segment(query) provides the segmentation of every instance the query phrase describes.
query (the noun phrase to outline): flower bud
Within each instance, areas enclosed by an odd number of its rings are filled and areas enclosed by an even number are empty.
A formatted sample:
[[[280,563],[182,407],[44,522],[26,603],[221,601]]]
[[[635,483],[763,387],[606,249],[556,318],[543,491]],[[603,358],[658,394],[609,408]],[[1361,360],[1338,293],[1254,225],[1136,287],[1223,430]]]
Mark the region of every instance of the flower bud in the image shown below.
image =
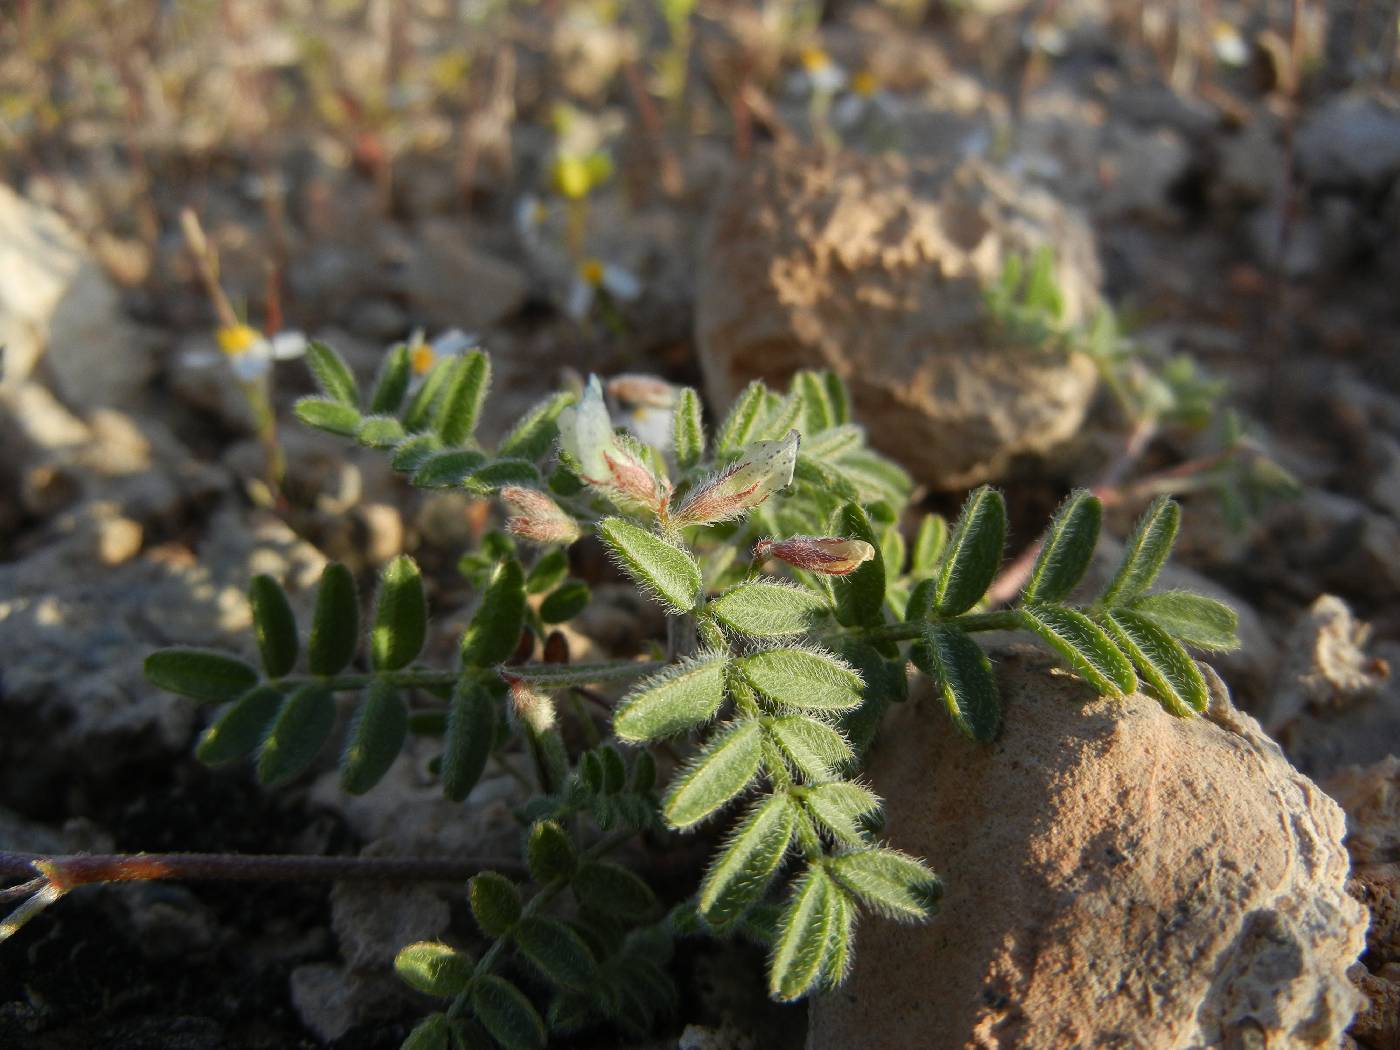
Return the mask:
[[[556,711],[552,698],[535,691],[525,679],[502,670],[501,677],[509,686],[512,716],[517,723],[525,726],[537,736],[555,727]]]
[[[557,423],[561,450],[567,455],[586,482],[596,485],[605,484],[611,472],[604,455],[615,445],[615,437],[599,380],[596,376],[592,376],[579,401],[560,412]]]
[[[614,432],[598,377],[592,376],[578,404],[564,409],[559,417],[560,448],[586,483],[603,489],[611,496],[655,510],[669,497],[669,486],[657,476],[639,455]]]
[[[864,540],[846,538],[797,536],[782,541],[762,540],[754,548],[755,558],[774,557],[798,568],[828,575],[847,575],[859,566],[875,556],[875,548]]]
[[[800,437],[796,430],[791,430],[783,440],[753,443],[749,448],[746,457],[699,485],[688,497],[676,513],[675,520],[682,525],[715,523],[736,517],[764,502],[772,493],[791,483],[795,466]]]
[[[507,530],[514,535],[540,543],[571,543],[582,535],[577,522],[552,499],[541,491],[511,484],[502,488],[500,494],[502,500],[513,514],[507,521]]]

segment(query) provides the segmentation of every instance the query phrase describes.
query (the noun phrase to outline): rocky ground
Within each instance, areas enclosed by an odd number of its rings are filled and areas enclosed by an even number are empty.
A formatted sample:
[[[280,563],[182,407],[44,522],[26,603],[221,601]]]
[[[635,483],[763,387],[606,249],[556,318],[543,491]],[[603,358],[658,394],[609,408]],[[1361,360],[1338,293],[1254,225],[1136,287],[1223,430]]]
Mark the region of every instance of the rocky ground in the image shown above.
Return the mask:
[[[1144,501],[1133,482],[1211,457],[1226,407],[1299,487],[1232,520],[1218,491],[1243,492],[1243,474],[1193,475],[1176,572],[1240,608],[1244,649],[1216,662],[1237,707],[1184,726],[1147,709],[1064,724],[1017,693],[1027,657],[1012,650],[999,659],[1011,701],[1000,753],[1064,735],[1083,745],[1046,752],[1036,769],[993,768],[944,739],[933,809],[892,810],[895,840],[956,875],[1005,864],[1008,882],[980,885],[986,907],[951,912],[964,954],[928,963],[970,983],[920,1022],[978,1032],[988,1046],[1054,1045],[1088,1023],[1103,988],[1176,988],[1190,1009],[1147,1029],[1134,1017],[1093,1017],[1133,1045],[1249,1045],[1240,1018],[1298,1046],[1369,1000],[1345,1037],[1371,1050],[1400,1048],[1400,683],[1400,268],[1400,114],[1393,32],[1305,2],[1296,27],[1259,6],[1219,5],[1245,55],[1220,25],[1158,18],[1154,5],[928,5],[832,5],[817,29],[703,2],[694,21],[688,90],[672,101],[657,84],[665,30],[585,4],[530,5],[468,30],[448,4],[227,3],[217,15],[153,2],[117,19],[20,3],[0,42],[0,850],[513,853],[515,783],[485,780],[463,809],[440,800],[422,754],[401,761],[376,793],[347,800],[330,772],[269,794],[243,768],[211,773],[189,754],[205,713],[144,684],[140,662],[152,648],[181,642],[249,650],[246,581],[269,572],[303,601],[326,559],[346,560],[362,577],[405,550],[426,567],[439,648],[447,652],[471,596],[454,563],[490,515],[463,495],[411,491],[373,454],[296,427],[287,409],[311,384],[295,362],[275,372],[288,472],[282,501],[258,499],[264,461],[246,406],[224,372],[199,363],[218,323],[181,233],[180,210],[194,207],[219,255],[221,285],[256,325],[299,329],[338,347],[363,377],[415,326],[480,332],[497,377],[484,429],[498,433],[545,390],[574,374],[648,372],[705,388],[712,419],[746,380],[829,366],[846,376],[874,443],[915,473],[925,505],[947,513],[981,480],[1004,487],[1020,548],[1069,486],[1104,479],[1125,448],[1125,421],[1083,357],[1034,357],[990,338],[978,311],[1006,256],[1051,244],[1070,322],[1110,303],[1151,353],[1187,355],[1230,389],[1204,426],[1161,427],[1116,483],[1109,531],[1123,535]],[[365,896],[339,887],[165,885],[96,890],[64,901],[0,948],[0,1046],[37,1047],[396,1047],[419,1007],[386,970],[397,945],[463,926],[461,894],[439,887]],[[656,1047],[800,1046],[803,1010],[764,1004],[755,956],[708,946],[682,956],[683,1005]],[[571,318],[568,209],[555,202],[537,229],[516,222],[522,198],[550,199],[551,111],[563,100],[618,168],[587,200],[585,253],[637,277],[640,291]],[[1228,834],[1130,891],[1163,916],[1211,892],[1192,955],[1146,976],[1113,967],[1159,928],[1094,931],[1122,857],[1168,855],[1196,806],[1229,805]],[[625,655],[663,627],[600,563],[575,565],[600,595],[579,628],[579,644]],[[834,66],[870,77],[839,131],[814,109],[798,50],[819,43]],[[861,1047],[871,1019],[837,997],[815,1009],[812,1047]],[[1281,811],[1291,823],[1262,884],[1211,879],[1257,848]],[[899,931],[870,934],[862,958],[932,970]],[[1087,956],[1111,959],[1075,1000],[1050,977]],[[858,990],[910,992],[903,968],[856,972]],[[948,802],[972,783],[1011,803],[977,816]],[[878,759],[874,785],[892,799],[906,776],[897,753]],[[1007,923],[1047,930],[1034,951],[1004,949]],[[1268,982],[1291,990],[1262,1023],[1248,1005]],[[1193,799],[1171,789],[1175,769],[1210,791]],[[1145,751],[1164,791],[1134,782]]]

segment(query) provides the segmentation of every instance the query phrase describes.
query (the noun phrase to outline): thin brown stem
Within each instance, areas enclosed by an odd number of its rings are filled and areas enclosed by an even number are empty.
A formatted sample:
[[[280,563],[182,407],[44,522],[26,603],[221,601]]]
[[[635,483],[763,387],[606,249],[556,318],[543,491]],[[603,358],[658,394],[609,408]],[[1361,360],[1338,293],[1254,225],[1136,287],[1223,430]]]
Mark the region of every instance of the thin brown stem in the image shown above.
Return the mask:
[[[497,858],[349,857],[182,853],[144,854],[81,854],[57,856],[0,851],[0,876],[17,877],[41,873],[49,884],[65,892],[77,886],[118,882],[172,880],[207,881],[434,881],[464,881],[485,868],[518,873],[522,870],[520,861]]]

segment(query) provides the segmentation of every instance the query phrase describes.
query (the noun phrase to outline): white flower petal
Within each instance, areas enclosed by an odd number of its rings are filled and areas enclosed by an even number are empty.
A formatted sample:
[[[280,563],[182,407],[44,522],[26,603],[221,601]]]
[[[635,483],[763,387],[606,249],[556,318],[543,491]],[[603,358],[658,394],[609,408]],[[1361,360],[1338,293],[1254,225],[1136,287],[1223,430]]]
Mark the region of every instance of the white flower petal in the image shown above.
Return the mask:
[[[272,359],[267,349],[259,352],[258,347],[268,347],[265,341],[242,353],[229,356],[229,363],[236,376],[244,382],[254,382],[264,376],[270,368]]]
[[[641,293],[641,284],[638,278],[627,270],[614,265],[609,264],[604,266],[602,283],[604,288],[615,298],[625,301],[635,300]]]
[[[267,355],[276,360],[286,360],[301,357],[306,353],[308,342],[303,333],[292,331],[277,333],[271,340]],[[249,353],[257,349],[255,346]]]
[[[434,355],[438,357],[447,356],[456,356],[478,345],[479,341],[478,336],[474,333],[466,333],[459,329],[454,328],[441,333],[431,344]]]
[[[832,121],[838,127],[845,129],[855,126],[864,115],[867,109],[867,99],[863,96],[853,93],[849,93],[842,96],[834,105],[832,109]]]
[[[204,349],[186,351],[180,354],[180,361],[183,366],[191,368],[207,368],[215,366],[226,359],[226,355],[219,351]]]
[[[561,447],[579,466],[588,479],[599,480],[609,477],[609,468],[605,455],[614,445],[614,436],[612,424],[604,399],[601,385],[596,375],[591,377],[579,402],[564,409],[557,418]]]
[[[585,320],[591,311],[595,295],[595,291],[592,285],[581,278],[575,278],[570,287],[567,299],[564,305],[564,311],[571,318],[577,321]]]

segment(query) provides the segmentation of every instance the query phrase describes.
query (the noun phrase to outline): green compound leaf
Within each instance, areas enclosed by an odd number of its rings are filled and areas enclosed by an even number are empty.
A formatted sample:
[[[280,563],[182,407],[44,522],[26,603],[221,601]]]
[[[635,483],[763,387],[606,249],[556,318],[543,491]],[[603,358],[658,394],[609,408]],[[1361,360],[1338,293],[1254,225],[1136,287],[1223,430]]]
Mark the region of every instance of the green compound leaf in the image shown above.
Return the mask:
[[[569,392],[562,392],[546,398],[530,409],[501,443],[497,451],[498,456],[537,460],[550,450],[558,435],[557,418],[560,412],[576,400],[575,395]]]
[[[896,464],[867,449],[860,448],[844,452],[834,465],[856,485],[862,502],[867,504],[882,501],[901,507],[908,499],[913,486],[911,476]]]
[[[679,393],[673,412],[673,449],[678,469],[685,471],[698,464],[704,456],[705,442],[702,418],[702,407],[697,391],[686,386]]]
[[[284,702],[263,743],[257,766],[259,783],[269,786],[279,786],[293,779],[310,765],[324,745],[335,723],[336,707],[332,693],[320,685],[310,684],[297,689]]]
[[[941,884],[936,875],[921,862],[898,851],[882,847],[876,847],[845,853],[830,860],[826,866],[832,877],[877,913],[899,920],[918,922],[926,919],[934,913],[942,892]]]
[[[586,989],[597,973],[597,962],[586,942],[570,927],[556,919],[535,916],[522,919],[511,933],[511,939],[521,954],[555,985],[581,991]]]
[[[295,664],[299,648],[298,629],[286,592],[271,576],[257,575],[251,581],[248,596],[251,608],[254,632],[264,670],[270,678],[279,678],[291,671]]]
[[[836,917],[832,897],[839,892],[821,866],[811,865],[797,883],[780,917],[769,970],[769,994],[778,1001],[793,1001],[812,991],[819,981]]]
[[[860,565],[853,571],[832,581],[836,599],[837,619],[845,626],[874,626],[883,622],[883,608],[886,584],[886,570],[881,544],[864,510],[857,503],[848,503],[838,514],[832,524],[832,535],[861,540],[870,544],[874,551],[874,556]]]
[[[400,555],[388,564],[382,573],[374,622],[370,634],[370,646],[373,665],[377,670],[398,670],[410,664],[419,654],[426,640],[427,610],[422,578],[418,567],[410,557]]]
[[[768,400],[768,411],[755,435],[760,440],[772,441],[781,439],[791,431],[797,427],[803,410],[803,403],[800,391],[794,391],[782,398],[773,397]]]
[[[1168,558],[1178,532],[1181,514],[1179,505],[1168,497],[1162,496],[1155,499],[1139,520],[1132,536],[1127,543],[1119,568],[1099,599],[1102,605],[1109,608],[1130,603],[1144,593],[1155,581]]]
[[[806,633],[831,611],[823,597],[800,586],[772,579],[755,579],[738,585],[723,594],[709,604],[708,608],[721,623],[735,631],[753,637],[780,637]]]
[[[1080,489],[1071,493],[1057,511],[1048,528],[1029,580],[1023,592],[1022,600],[1027,603],[1061,601],[1073,590],[1089,567],[1098,539],[1102,516],[1102,504],[1089,490]]]
[[[724,700],[725,671],[729,656],[720,652],[700,654],[641,682],[625,696],[614,714],[614,732],[620,740],[638,743],[682,733],[707,722],[716,714]]]
[[[880,810],[881,800],[874,793],[854,782],[838,781],[803,789],[801,795],[803,804],[837,842],[853,847],[865,844],[864,820]]]
[[[825,987],[832,988],[842,983],[848,975],[853,957],[855,926],[858,912],[854,903],[845,893],[837,891],[831,894],[830,901],[832,910],[831,937],[822,967],[822,982]]]
[[[1198,667],[1181,645],[1155,623],[1126,608],[1104,613],[1101,623],[1113,640],[1132,660],[1149,691],[1170,714],[1184,716],[1205,710],[1209,697],[1206,682]]]
[[[849,423],[851,419],[851,404],[849,392],[843,379],[834,372],[828,371],[821,374],[826,388],[828,400],[832,408],[836,424],[841,425]]]
[[[540,618],[545,623],[550,624],[567,622],[578,616],[587,605],[591,597],[591,590],[583,580],[572,579],[567,581],[547,596],[541,603],[539,609]]]
[[[833,459],[849,451],[858,450],[866,437],[862,427],[850,424],[844,424],[826,429],[819,433],[808,436],[804,435],[803,452],[817,462]],[[858,491],[852,486],[852,494],[848,499],[859,499]]]
[[[336,400],[314,397],[302,397],[294,404],[293,413],[303,423],[314,428],[340,436],[353,438],[357,435],[362,419],[360,412],[354,407]]]
[[[764,720],[764,728],[788,761],[808,782],[820,782],[836,778],[844,768],[855,759],[854,751],[840,731],[824,722],[804,715],[792,715]]]
[[[530,594],[538,594],[547,592],[558,586],[568,576],[569,562],[566,550],[561,547],[554,547],[542,556],[529,571],[526,577],[526,591]]]
[[[406,429],[411,432],[426,430],[432,422],[433,409],[448,382],[455,374],[456,358],[442,358],[432,367],[411,399],[408,407],[403,416],[403,421]]]
[[[412,482],[415,487],[426,488],[447,488],[460,486],[484,464],[486,459],[483,453],[468,449],[459,449],[434,453],[421,460],[413,470]]]
[[[408,731],[408,711],[393,685],[377,679],[368,688],[366,698],[360,707],[340,763],[340,785],[350,795],[363,795],[381,780],[401,751]]]
[[[990,662],[982,648],[965,632],[956,627],[929,627],[910,651],[912,660],[937,686],[954,725],[965,735],[981,743],[989,743],[996,738],[1001,722],[1001,709],[999,691]]]
[[[399,420],[392,416],[369,416],[364,418],[356,435],[358,443],[367,447],[381,449],[395,448],[405,437],[405,432]]]
[[[558,880],[572,877],[577,867],[577,854],[571,839],[558,823],[550,820],[536,822],[531,828],[527,840],[527,863],[531,876],[542,886]]]
[[[495,975],[485,975],[474,980],[470,988],[471,1005],[476,1017],[491,1036],[505,1050],[544,1050],[547,1042],[546,1028],[543,1021],[526,996],[512,984]]]
[[[395,958],[394,966],[399,977],[412,988],[425,994],[441,998],[451,998],[464,991],[472,975],[473,963],[469,956],[443,943],[426,941],[411,944],[401,949]]]
[[[663,813],[670,826],[679,829],[692,826],[718,810],[746,788],[758,773],[763,749],[763,731],[760,722],[751,720],[732,724],[716,733],[705,748],[692,759],[688,767],[673,783],[663,803]]]
[[[465,799],[482,774],[493,745],[497,720],[495,700],[486,685],[473,676],[460,681],[455,688],[449,709],[445,735],[441,774],[445,796],[453,802]]]
[[[816,434],[837,424],[836,413],[830,399],[828,390],[822,376],[810,370],[801,370],[795,374],[792,381],[795,389],[800,391],[802,402],[802,429],[804,434]]]
[[[981,486],[968,497],[948,545],[935,595],[937,611],[947,617],[958,615],[973,607],[985,594],[1001,564],[1007,528],[1005,504],[1001,494],[988,486]]]
[[[944,518],[935,514],[925,514],[921,521],[913,545],[911,563],[911,574],[917,577],[926,577],[931,575],[937,566],[948,541],[948,527]]]
[[[331,400],[356,409],[360,406],[358,387],[352,371],[339,353],[329,346],[318,341],[311,341],[307,347],[306,359],[318,386],[324,395]]]
[[[450,376],[444,381],[442,396],[438,404],[433,428],[446,446],[462,445],[472,439],[490,383],[491,371],[489,359],[480,350],[473,350],[463,355],[452,363]]]
[[[198,760],[213,767],[242,759],[253,753],[261,743],[283,702],[283,696],[276,688],[264,685],[252,689],[240,698],[203,732],[194,753]]]
[[[157,687],[195,700],[207,702],[224,702],[236,699],[258,683],[259,677],[255,668],[241,660],[223,653],[201,649],[180,647],[159,650],[147,656],[144,662],[144,672],[147,680]]]
[[[419,433],[407,438],[396,446],[390,460],[391,466],[395,471],[412,474],[429,459],[443,451],[441,443],[435,434],[427,433]]]
[[[422,1019],[414,1028],[400,1046],[400,1050],[451,1050],[452,1025],[445,1013],[433,1013]]]
[[[757,437],[757,430],[763,418],[767,394],[766,386],[760,381],[754,380],[742,391],[719,429],[715,444],[716,453],[720,454],[738,451]]]
[[[580,865],[573,879],[572,886],[581,904],[607,914],[631,920],[640,919],[650,915],[656,910],[656,898],[647,883],[629,869],[604,861],[590,861]]]
[[[1238,648],[1238,614],[1226,604],[1199,594],[1182,591],[1169,591],[1140,597],[1132,603],[1132,610],[1153,623],[1183,644],[1207,651],[1226,651]]]
[[[411,355],[407,346],[400,343],[387,353],[380,369],[370,400],[370,412],[377,415],[398,413],[411,381]]]
[[[359,622],[359,603],[353,576],[346,566],[335,562],[327,564],[320,578],[308,644],[308,669],[314,675],[333,675],[344,669],[353,658],[358,644]]]
[[[521,893],[510,880],[495,872],[483,871],[472,878],[469,883],[469,901],[473,916],[479,927],[487,937],[500,938],[506,936],[520,919],[522,908]]]
[[[538,487],[543,480],[538,469],[529,461],[521,459],[500,459],[482,466],[463,479],[463,485],[470,491],[483,495],[489,495],[508,485],[519,485],[529,487]]]
[[[701,916],[709,927],[719,933],[728,930],[762,898],[781,865],[791,842],[797,815],[786,793],[777,793],[753,806],[746,818],[732,833],[709,867],[699,892],[698,905]]]
[[[1136,690],[1137,680],[1129,661],[1103,630],[1081,613],[1061,606],[1039,605],[1023,607],[1020,612],[1023,624],[1048,644],[1074,672],[1100,693],[1111,696],[1121,696]]]
[[[844,661],[829,653],[816,649],[782,648],[764,651],[735,661],[745,678],[756,690],[777,703],[800,710],[817,711],[845,711],[859,706],[862,698],[862,679]]]
[[[526,601],[523,571],[518,561],[509,557],[497,566],[461,641],[461,660],[464,666],[489,667],[502,663],[514,653],[519,642],[525,619]]]
[[[598,526],[598,533],[621,566],[636,583],[662,599],[676,612],[687,612],[694,608],[701,592],[702,584],[700,569],[691,555],[679,547],[644,529],[616,517],[604,519]]]

